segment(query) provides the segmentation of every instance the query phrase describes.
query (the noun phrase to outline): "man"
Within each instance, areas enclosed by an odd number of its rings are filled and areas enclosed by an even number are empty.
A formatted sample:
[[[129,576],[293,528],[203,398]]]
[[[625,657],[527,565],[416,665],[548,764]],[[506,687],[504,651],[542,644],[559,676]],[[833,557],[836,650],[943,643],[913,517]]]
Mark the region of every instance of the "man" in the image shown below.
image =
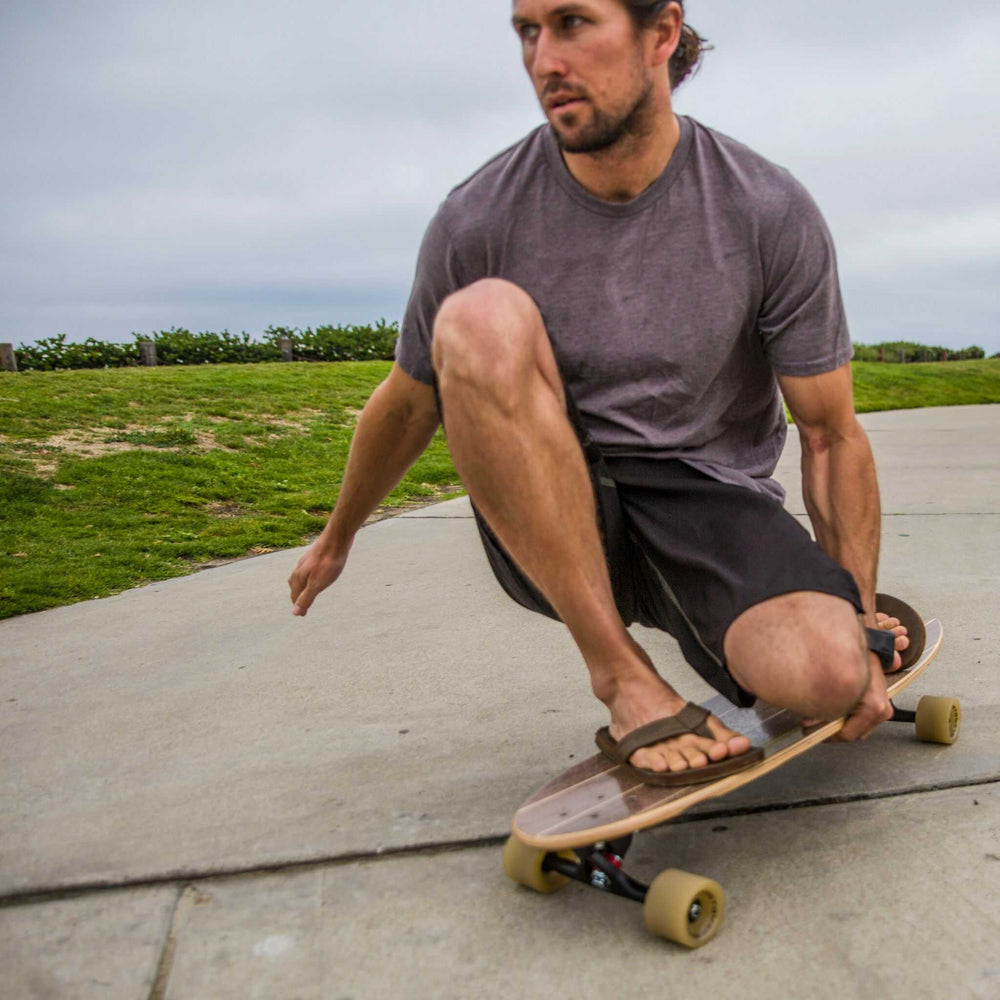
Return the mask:
[[[747,740],[691,705],[661,677],[625,627],[636,620],[673,633],[694,669],[731,699],[750,705],[756,696],[818,720],[850,715],[841,738],[862,739],[891,714],[882,670],[895,667],[909,640],[896,619],[877,619],[874,603],[881,517],[871,448],[853,412],[849,345],[830,238],[816,207],[794,179],[743,146],[673,112],[672,91],[700,58],[700,39],[683,21],[682,3],[653,0],[513,0],[513,24],[547,123],[451,192],[427,230],[392,372],[370,400],[359,421],[341,493],[328,526],[289,578],[296,615],[342,572],[356,530],[429,443],[442,415],[454,462],[472,498],[489,560],[500,582],[515,601],[564,621],[584,658],[594,693],[610,710],[610,725],[597,734],[600,748],[653,784],[706,780],[759,759]],[[787,433],[778,386],[801,432],[805,499],[819,545],[781,507],[783,492],[770,478]]]

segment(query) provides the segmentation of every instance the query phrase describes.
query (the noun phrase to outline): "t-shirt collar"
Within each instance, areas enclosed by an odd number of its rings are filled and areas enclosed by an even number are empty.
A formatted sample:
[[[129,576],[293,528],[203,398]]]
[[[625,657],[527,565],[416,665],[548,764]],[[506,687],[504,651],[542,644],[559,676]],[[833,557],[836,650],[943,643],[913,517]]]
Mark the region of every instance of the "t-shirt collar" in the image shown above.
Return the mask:
[[[551,125],[542,126],[542,141],[546,159],[558,183],[574,201],[596,213],[617,217],[626,217],[639,213],[665,194],[683,168],[691,148],[694,129],[689,117],[679,115],[680,136],[677,146],[666,167],[659,177],[637,197],[627,202],[612,202],[597,197],[589,192],[576,181],[565,164]]]

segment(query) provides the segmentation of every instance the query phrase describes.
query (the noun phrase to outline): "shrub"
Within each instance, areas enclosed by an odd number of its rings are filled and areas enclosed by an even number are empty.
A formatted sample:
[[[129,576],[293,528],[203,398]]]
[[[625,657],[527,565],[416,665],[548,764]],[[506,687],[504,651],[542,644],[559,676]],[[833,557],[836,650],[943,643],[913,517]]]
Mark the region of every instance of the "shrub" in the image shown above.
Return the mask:
[[[22,344],[16,351],[19,369],[46,371],[65,369],[76,369],[118,367],[139,364],[139,350],[137,344],[112,344],[89,338],[82,343],[66,343],[66,335],[60,334],[50,338],[43,338],[30,346]]]
[[[883,360],[887,363],[910,363],[926,361],[952,361],[977,360],[985,357],[985,352],[981,347],[975,346],[959,350],[946,349],[940,346],[928,346],[906,341],[894,341],[872,345],[854,344],[853,360],[861,362],[877,362]]]
[[[395,343],[399,333],[398,322],[388,323],[381,318],[375,326],[319,326],[315,330],[270,326],[263,335],[277,348],[278,341],[284,337],[291,340],[294,360],[313,361],[328,361],[391,360],[394,356]]]
[[[134,343],[118,344],[88,338],[84,343],[67,343],[65,334],[39,340],[33,345],[21,344],[16,351],[20,370],[50,371],[68,369],[134,366],[141,364],[139,344],[145,340],[155,343],[158,365],[184,365],[222,363],[256,363],[281,360],[279,341],[286,336],[292,343],[294,361],[341,361],[392,360],[399,331],[398,323],[380,319],[374,326],[328,325],[305,329],[271,326],[264,331],[263,340],[259,342],[246,332],[236,335],[227,331],[194,333],[181,327],[146,335],[133,333]]]

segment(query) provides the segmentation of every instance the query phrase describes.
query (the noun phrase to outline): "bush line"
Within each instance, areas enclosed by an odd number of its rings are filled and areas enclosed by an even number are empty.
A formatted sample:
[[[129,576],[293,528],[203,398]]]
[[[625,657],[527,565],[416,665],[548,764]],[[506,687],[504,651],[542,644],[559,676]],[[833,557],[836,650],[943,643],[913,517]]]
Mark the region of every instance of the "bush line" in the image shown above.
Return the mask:
[[[258,341],[246,332],[236,335],[227,331],[193,333],[181,327],[146,335],[133,333],[134,343],[118,344],[89,338],[81,343],[67,343],[65,334],[39,340],[33,345],[21,344],[15,351],[19,370],[43,371],[138,366],[142,364],[140,344],[151,341],[155,346],[157,365],[190,365],[228,363],[248,364],[282,360],[280,341],[286,338],[291,342],[293,361],[347,361],[392,360],[400,324],[381,319],[374,325],[327,325],[303,329],[269,325]],[[977,346],[955,350],[903,341],[895,341],[872,345],[854,344],[853,360],[860,362],[910,363],[916,362],[977,360],[985,357],[984,349]]]
[[[291,340],[294,361],[347,361],[392,360],[400,328],[397,322],[388,323],[383,319],[372,325],[328,325],[305,329],[271,326],[265,330],[260,341],[245,332],[237,335],[228,331],[191,333],[188,329],[176,328],[147,335],[133,333],[134,343],[118,344],[89,338],[81,343],[67,343],[65,334],[39,340],[33,345],[21,345],[15,350],[19,370],[44,371],[138,366],[142,364],[140,344],[147,341],[155,344],[157,365],[191,365],[229,363],[245,364],[278,361],[282,359],[280,341],[285,338]]]
[[[872,345],[854,344],[853,361],[860,362],[909,363],[923,362],[979,360],[985,358],[985,351],[978,345],[959,350],[953,350],[938,346],[929,346],[907,341],[893,341]]]

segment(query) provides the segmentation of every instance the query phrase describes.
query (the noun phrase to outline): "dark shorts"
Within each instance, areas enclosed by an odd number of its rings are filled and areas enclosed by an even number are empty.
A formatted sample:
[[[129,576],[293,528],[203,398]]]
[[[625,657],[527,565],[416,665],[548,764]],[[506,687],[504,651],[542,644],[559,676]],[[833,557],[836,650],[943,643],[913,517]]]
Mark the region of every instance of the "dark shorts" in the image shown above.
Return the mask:
[[[853,577],[820,549],[800,523],[773,499],[748,488],[722,483],[677,460],[617,459],[603,457],[573,413],[574,423],[588,464],[598,512],[599,525],[616,603],[626,626],[635,622],[668,632],[677,640],[687,661],[714,688],[737,704],[752,705],[754,697],[738,685],[724,664],[723,642],[728,627],[742,612],[763,601],[792,591],[817,591],[845,598],[861,613],[863,607]],[[557,615],[500,544],[477,510],[477,521],[490,565],[504,590],[523,607],[558,619]]]

